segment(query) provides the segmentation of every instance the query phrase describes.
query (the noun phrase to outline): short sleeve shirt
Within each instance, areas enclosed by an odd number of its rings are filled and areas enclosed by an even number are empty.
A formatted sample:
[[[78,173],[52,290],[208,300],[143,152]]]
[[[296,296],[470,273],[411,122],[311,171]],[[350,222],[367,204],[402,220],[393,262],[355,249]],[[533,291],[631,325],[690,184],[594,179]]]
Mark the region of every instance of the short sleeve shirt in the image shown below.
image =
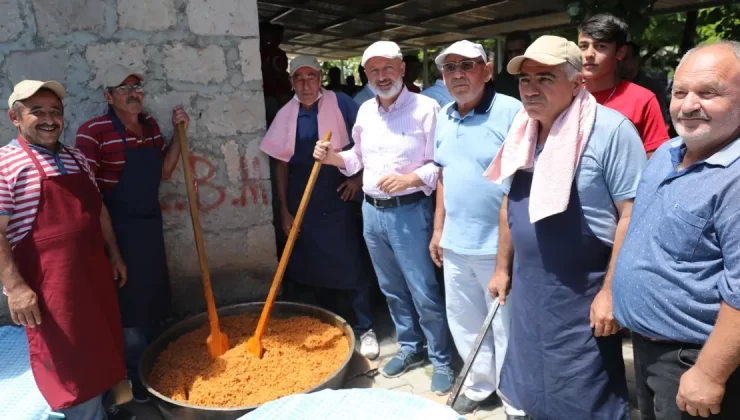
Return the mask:
[[[113,112],[109,113],[86,122],[79,129],[76,136],[76,146],[84,155],[95,176],[99,189],[104,195],[112,190],[117,184],[121,177],[125,164],[125,147],[122,140],[122,136],[115,128],[113,120],[117,118]],[[138,118],[144,129],[143,139],[129,130],[125,130],[127,145],[131,148],[154,146],[162,150],[162,158],[164,159],[166,152],[166,144],[156,121],[150,116],[142,113]]]
[[[645,152],[652,152],[669,139],[667,130],[660,105],[655,95],[651,91],[628,81],[621,81],[615,88],[592,93],[599,104],[606,106],[619,112],[630,120],[637,129],[644,146]]]
[[[11,216],[6,231],[6,237],[13,248],[31,229],[37,213],[40,200],[41,176],[29,155],[22,149],[19,142],[24,140],[18,137],[5,146],[0,148],[0,215]],[[83,171],[87,173],[94,185],[95,179],[82,154],[74,148],[68,146],[60,147],[57,152],[52,152],[39,146],[29,145],[31,150],[48,176],[54,176],[79,173]]]
[[[646,164],[647,160],[639,135],[631,122],[619,112],[597,104],[595,124],[576,171],[575,179],[585,221],[595,236],[609,246],[613,245],[619,215],[614,203],[635,198],[636,193],[641,174]]]
[[[619,324],[650,338],[700,344],[705,343],[713,329],[722,302],[740,310],[740,159],[740,138],[710,157],[683,169],[677,169],[687,149],[681,138],[676,138],[658,149],[651,159],[642,177],[632,211],[631,222],[617,261],[613,281],[614,311]]]
[[[496,184],[489,181],[482,175],[500,149],[515,117],[522,107],[521,101],[495,92],[493,88],[488,87],[481,103],[463,117],[459,114],[455,102],[446,106],[440,111],[435,129],[435,164],[442,169],[445,221],[440,245],[444,248],[463,255],[492,255],[498,252],[498,215],[504,195],[508,193],[508,184]]]

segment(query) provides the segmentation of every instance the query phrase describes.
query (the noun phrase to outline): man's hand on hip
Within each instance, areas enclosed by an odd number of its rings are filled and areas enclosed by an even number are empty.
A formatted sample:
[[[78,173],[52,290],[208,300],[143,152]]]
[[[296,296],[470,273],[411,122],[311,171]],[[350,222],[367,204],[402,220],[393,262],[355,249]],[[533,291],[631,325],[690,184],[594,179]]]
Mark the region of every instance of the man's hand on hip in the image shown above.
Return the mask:
[[[489,282],[488,288],[489,290],[490,296],[494,299],[498,297],[500,305],[505,305],[506,299],[508,295],[511,288],[511,276],[504,272],[499,271],[495,271]]]
[[[41,316],[38,304],[38,298],[36,294],[27,284],[23,283],[12,290],[8,290],[8,304],[12,320],[15,324],[33,328],[41,323]]]
[[[594,336],[598,337],[614,335],[619,331],[620,327],[613,317],[613,304],[611,290],[602,289],[595,297],[590,310],[590,320],[591,326],[594,330]]]
[[[342,183],[337,190],[341,195],[342,201],[349,201],[353,199],[356,194],[362,187],[362,178],[358,176],[357,177],[349,178]]]

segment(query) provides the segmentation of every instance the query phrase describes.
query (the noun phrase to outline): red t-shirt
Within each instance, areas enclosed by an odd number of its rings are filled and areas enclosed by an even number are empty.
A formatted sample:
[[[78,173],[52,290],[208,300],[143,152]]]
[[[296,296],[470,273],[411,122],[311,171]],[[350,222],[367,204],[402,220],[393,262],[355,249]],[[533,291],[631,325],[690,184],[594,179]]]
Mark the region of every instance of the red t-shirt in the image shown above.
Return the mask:
[[[597,92],[591,92],[599,104],[606,106],[619,112],[633,123],[641,137],[646,152],[652,152],[669,139],[665,122],[657,99],[654,93],[640,86],[628,81],[621,81],[613,92],[613,88]]]

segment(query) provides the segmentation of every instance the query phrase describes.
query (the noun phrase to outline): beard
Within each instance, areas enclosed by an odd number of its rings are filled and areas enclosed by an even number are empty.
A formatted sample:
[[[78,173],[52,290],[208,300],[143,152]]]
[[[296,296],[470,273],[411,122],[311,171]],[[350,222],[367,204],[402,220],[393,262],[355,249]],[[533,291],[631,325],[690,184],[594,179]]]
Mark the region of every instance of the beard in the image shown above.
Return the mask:
[[[377,81],[373,88],[374,92],[380,97],[387,99],[387,98],[391,98],[397,95],[401,91],[403,84],[400,79],[395,81],[391,80],[391,86],[386,90],[380,87]]]

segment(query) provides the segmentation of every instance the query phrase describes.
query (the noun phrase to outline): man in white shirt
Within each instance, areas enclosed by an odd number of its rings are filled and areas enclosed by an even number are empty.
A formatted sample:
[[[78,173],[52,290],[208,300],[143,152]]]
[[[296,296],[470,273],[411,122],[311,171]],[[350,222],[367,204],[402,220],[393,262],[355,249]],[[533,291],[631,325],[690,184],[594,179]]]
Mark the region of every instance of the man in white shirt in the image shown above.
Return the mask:
[[[430,98],[408,92],[403,83],[405,68],[398,45],[388,41],[378,41],[369,47],[363,55],[362,64],[377,95],[375,99],[366,101],[360,108],[353,131],[354,148],[338,153],[322,141],[317,142],[313,157],[327,164],[339,167],[345,175],[351,176],[363,169],[363,190],[366,198],[363,206],[364,236],[378,279],[379,285],[386,297],[401,350],[380,370],[385,377],[398,377],[413,367],[424,364],[423,344],[426,339],[429,357],[434,367],[431,390],[440,395],[450,392],[454,379],[451,364],[450,343],[443,302],[428,249],[432,234],[433,203],[430,196],[436,186],[438,171],[433,161],[434,149],[433,135],[439,106]]]

